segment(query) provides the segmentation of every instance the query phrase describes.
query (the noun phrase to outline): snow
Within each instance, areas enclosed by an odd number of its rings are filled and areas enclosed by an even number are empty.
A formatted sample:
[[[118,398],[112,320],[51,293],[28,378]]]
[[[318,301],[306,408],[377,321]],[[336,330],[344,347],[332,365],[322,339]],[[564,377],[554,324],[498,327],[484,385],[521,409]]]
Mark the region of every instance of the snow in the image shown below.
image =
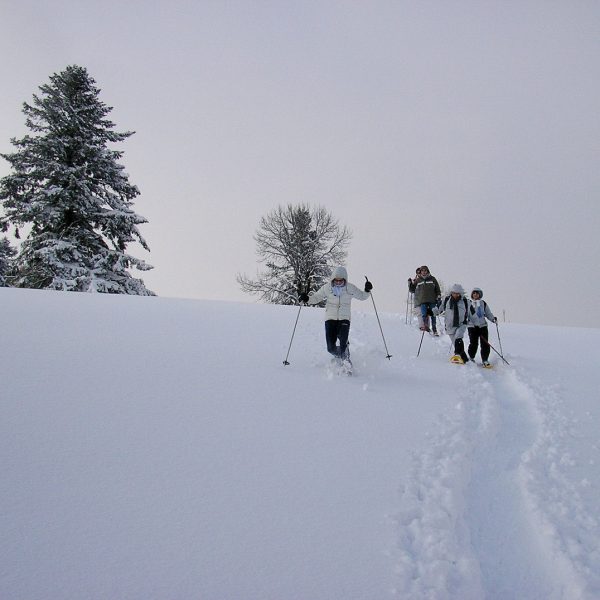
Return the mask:
[[[508,324],[499,326],[509,367],[492,352],[493,370],[449,364],[449,338],[425,338],[419,359],[415,358],[421,334],[398,314],[379,314],[392,359],[388,362],[375,314],[355,303],[350,340],[355,375],[338,376],[324,350],[323,310],[302,308],[287,367],[283,365],[298,308],[292,307],[1,288],[0,293],[2,344],[0,351],[1,410],[0,429],[0,598],[36,600],[75,598],[246,600],[415,599],[590,599],[600,597],[599,406],[600,331]],[[490,341],[498,348],[494,326]]]

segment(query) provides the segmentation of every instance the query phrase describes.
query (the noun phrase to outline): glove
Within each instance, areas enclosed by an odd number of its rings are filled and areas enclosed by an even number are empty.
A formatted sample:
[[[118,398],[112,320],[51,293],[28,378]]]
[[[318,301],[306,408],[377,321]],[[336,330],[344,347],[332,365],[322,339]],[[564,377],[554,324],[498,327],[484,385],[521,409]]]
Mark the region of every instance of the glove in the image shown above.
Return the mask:
[[[410,278],[408,278],[408,283],[411,284],[412,284],[412,279]]]
[[[498,321],[497,317],[494,317],[493,320],[494,323],[496,324]]]
[[[299,295],[300,302],[307,303],[309,300],[309,295],[305,292],[304,292]]]
[[[371,282],[370,281],[366,281],[364,288],[365,293],[366,292],[370,292],[373,288],[373,286]]]

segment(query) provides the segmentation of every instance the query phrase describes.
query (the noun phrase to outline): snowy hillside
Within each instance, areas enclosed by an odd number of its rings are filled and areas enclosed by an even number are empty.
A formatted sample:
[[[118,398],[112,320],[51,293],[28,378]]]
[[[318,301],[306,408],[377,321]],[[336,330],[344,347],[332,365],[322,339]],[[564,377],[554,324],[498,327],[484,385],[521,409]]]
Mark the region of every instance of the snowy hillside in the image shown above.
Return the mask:
[[[380,315],[392,359],[387,361],[378,325],[368,303],[355,303],[350,340],[356,375],[342,377],[333,372],[324,349],[322,310],[302,309],[287,368],[283,364],[298,308],[247,304],[0,289],[0,405],[0,598],[13,600],[118,599],[284,600],[477,599],[591,599],[600,597],[600,464],[598,430],[600,419],[600,331],[501,324],[502,344],[511,367],[495,363],[495,370],[449,364],[448,339],[426,337],[419,359],[415,358],[421,333],[405,324],[404,315]]]

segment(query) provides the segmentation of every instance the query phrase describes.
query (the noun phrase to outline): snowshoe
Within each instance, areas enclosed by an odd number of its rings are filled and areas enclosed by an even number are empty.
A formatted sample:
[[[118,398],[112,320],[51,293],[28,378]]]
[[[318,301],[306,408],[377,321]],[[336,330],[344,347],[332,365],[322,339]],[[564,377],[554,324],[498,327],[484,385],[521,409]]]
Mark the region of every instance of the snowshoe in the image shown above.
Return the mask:
[[[424,325],[420,327],[420,329],[421,331],[430,332],[430,331],[429,327],[428,327]]]
[[[490,363],[486,361],[484,361],[481,366],[484,368],[488,369],[492,369],[493,367],[494,366]]]
[[[349,358],[342,359],[338,357],[332,359],[331,363],[334,371],[337,375],[353,375],[353,366]]]
[[[341,361],[340,370],[340,374],[342,374],[350,376],[353,374],[353,366],[350,360],[351,359],[345,359]]]
[[[457,355],[453,355],[450,359],[450,362],[454,364],[457,364],[464,365],[465,363],[461,356]]]

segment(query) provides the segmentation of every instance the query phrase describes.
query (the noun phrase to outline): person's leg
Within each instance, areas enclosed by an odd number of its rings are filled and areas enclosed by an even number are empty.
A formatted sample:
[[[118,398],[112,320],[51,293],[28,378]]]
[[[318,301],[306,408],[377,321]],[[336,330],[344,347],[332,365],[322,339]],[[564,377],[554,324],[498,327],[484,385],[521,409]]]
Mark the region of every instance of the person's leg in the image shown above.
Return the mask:
[[[423,319],[420,306],[418,306],[414,308],[414,312],[417,318],[418,323],[418,327],[421,328],[423,327]]]
[[[436,316],[435,316],[432,311],[431,315],[432,331],[435,333],[437,333],[437,325]],[[431,306],[433,307],[434,305],[432,304]]]
[[[347,348],[350,325],[350,320],[341,320],[339,322],[337,335],[340,342],[340,347],[339,351],[340,353],[340,357],[344,359],[348,358],[347,353],[348,355]]]
[[[429,317],[431,320],[431,328],[433,332],[437,332],[436,323],[436,318],[433,312],[433,310],[435,303],[430,302],[424,303],[425,309],[425,313],[427,320],[427,324],[429,324]]]
[[[455,354],[461,357],[464,362],[467,363],[469,359],[465,352],[464,347],[464,342],[462,338],[456,338],[454,344],[455,350]]]
[[[479,335],[481,338],[481,357],[483,362],[487,362],[491,351],[490,347],[487,341],[489,339],[488,335],[488,326],[483,327],[479,328]]]
[[[422,318],[422,329],[423,327],[429,330],[429,322],[427,312],[428,306],[427,302],[420,305],[421,316]]]
[[[450,339],[452,346],[455,347],[455,334],[456,330],[452,329],[448,330],[447,328],[446,331],[446,332]]]
[[[468,348],[468,353],[471,360],[474,360],[478,350],[479,331],[479,327],[468,327],[469,340],[470,342]],[[483,354],[483,348],[482,350],[482,356]]]
[[[338,350],[336,346],[338,334],[338,321],[334,320],[326,320],[325,323],[325,331],[326,337],[327,351],[331,354],[335,356],[339,356]]]

